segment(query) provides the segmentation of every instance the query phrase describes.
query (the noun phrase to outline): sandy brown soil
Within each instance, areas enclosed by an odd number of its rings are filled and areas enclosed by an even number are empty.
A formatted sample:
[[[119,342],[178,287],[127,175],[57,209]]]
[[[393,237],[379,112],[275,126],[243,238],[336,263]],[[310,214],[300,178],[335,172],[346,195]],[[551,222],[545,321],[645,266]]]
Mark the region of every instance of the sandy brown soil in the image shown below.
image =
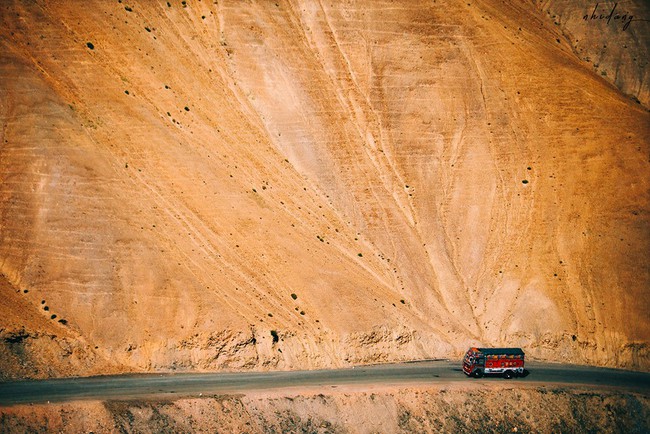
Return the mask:
[[[438,387],[400,388],[383,387],[365,391],[350,389],[324,391],[320,393],[305,392],[287,393],[261,393],[242,396],[221,396],[173,400],[139,401],[80,402],[65,404],[26,405],[0,409],[0,426],[4,432],[113,432],[138,433],[179,432],[218,432],[265,433],[288,432],[331,433],[432,433],[517,432],[521,433],[550,432],[646,433],[650,427],[650,400],[645,396],[622,392],[535,387],[515,388],[496,386],[484,389],[453,385]]]
[[[469,345],[522,346],[531,357],[648,370],[650,329],[649,122],[645,65],[630,63],[622,91],[580,56],[565,33],[579,24],[556,25],[547,13],[564,2],[449,1],[367,2],[269,1],[251,2],[106,1],[62,2],[15,0],[0,6],[0,378],[41,377],[130,371],[310,368],[460,355]],[[647,27],[633,25],[634,42],[618,38],[613,43],[647,48]]]

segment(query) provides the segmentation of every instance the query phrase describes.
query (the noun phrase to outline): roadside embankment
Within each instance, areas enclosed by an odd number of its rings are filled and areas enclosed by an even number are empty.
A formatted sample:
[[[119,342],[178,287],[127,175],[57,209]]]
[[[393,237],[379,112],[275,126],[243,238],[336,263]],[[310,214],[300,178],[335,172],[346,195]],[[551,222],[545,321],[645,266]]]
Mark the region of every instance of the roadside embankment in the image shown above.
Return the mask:
[[[641,433],[650,431],[650,400],[647,395],[614,390],[600,390],[581,388],[491,385],[480,389],[468,384],[458,385],[439,385],[402,388],[387,386],[359,389],[352,386],[329,388],[321,393],[310,391],[255,392],[244,395],[210,396],[164,400],[96,401],[33,405],[22,405],[0,408],[0,431],[8,433],[21,432],[160,432],[239,432],[246,433],[269,432],[350,433],[392,432],[558,432]]]

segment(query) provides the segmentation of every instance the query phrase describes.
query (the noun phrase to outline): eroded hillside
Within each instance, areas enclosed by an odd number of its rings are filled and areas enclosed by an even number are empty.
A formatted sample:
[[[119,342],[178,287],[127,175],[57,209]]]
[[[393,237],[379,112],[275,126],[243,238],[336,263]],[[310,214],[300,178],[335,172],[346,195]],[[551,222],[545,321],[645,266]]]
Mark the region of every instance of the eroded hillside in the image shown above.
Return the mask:
[[[650,106],[650,69],[648,63],[650,48],[648,37],[650,18],[650,5],[646,2],[596,2],[592,4],[567,0],[534,0],[539,8],[561,31],[563,40],[573,47],[575,55],[596,73],[612,83],[624,93],[646,107]]]
[[[0,172],[1,370],[3,376],[45,376],[167,369],[278,369],[318,367],[460,355],[470,344],[524,347],[530,357],[648,369],[649,304],[649,112],[583,62],[544,10],[531,2],[313,2],[181,2],[171,1],[3,2],[0,14]],[[637,44],[647,43],[648,32],[637,26]]]

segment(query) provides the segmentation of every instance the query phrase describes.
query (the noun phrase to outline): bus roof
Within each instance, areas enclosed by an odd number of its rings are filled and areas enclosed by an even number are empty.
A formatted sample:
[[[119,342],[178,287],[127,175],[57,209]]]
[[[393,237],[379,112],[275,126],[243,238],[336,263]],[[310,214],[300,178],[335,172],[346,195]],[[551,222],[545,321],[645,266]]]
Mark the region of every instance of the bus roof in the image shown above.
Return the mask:
[[[525,354],[521,348],[477,348],[480,352],[486,355],[519,355],[523,356]]]

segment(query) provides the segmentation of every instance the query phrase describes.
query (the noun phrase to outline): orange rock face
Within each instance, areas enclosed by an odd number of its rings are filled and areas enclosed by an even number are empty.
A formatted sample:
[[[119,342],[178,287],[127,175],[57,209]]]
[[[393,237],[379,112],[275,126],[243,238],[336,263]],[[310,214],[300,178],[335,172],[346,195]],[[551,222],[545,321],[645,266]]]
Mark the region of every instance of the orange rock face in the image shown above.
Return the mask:
[[[259,2],[251,5],[238,2],[5,2],[0,9],[0,269],[1,273],[0,370],[5,377],[73,375],[122,371],[310,368],[460,355],[469,345],[522,346],[529,356],[550,360],[648,369],[649,306],[649,116],[644,92],[621,91],[574,53],[575,46],[544,11],[561,3],[540,6],[483,0],[467,2]],[[635,42],[617,41],[647,47],[648,29],[635,22]],[[644,76],[640,65],[626,76]]]

